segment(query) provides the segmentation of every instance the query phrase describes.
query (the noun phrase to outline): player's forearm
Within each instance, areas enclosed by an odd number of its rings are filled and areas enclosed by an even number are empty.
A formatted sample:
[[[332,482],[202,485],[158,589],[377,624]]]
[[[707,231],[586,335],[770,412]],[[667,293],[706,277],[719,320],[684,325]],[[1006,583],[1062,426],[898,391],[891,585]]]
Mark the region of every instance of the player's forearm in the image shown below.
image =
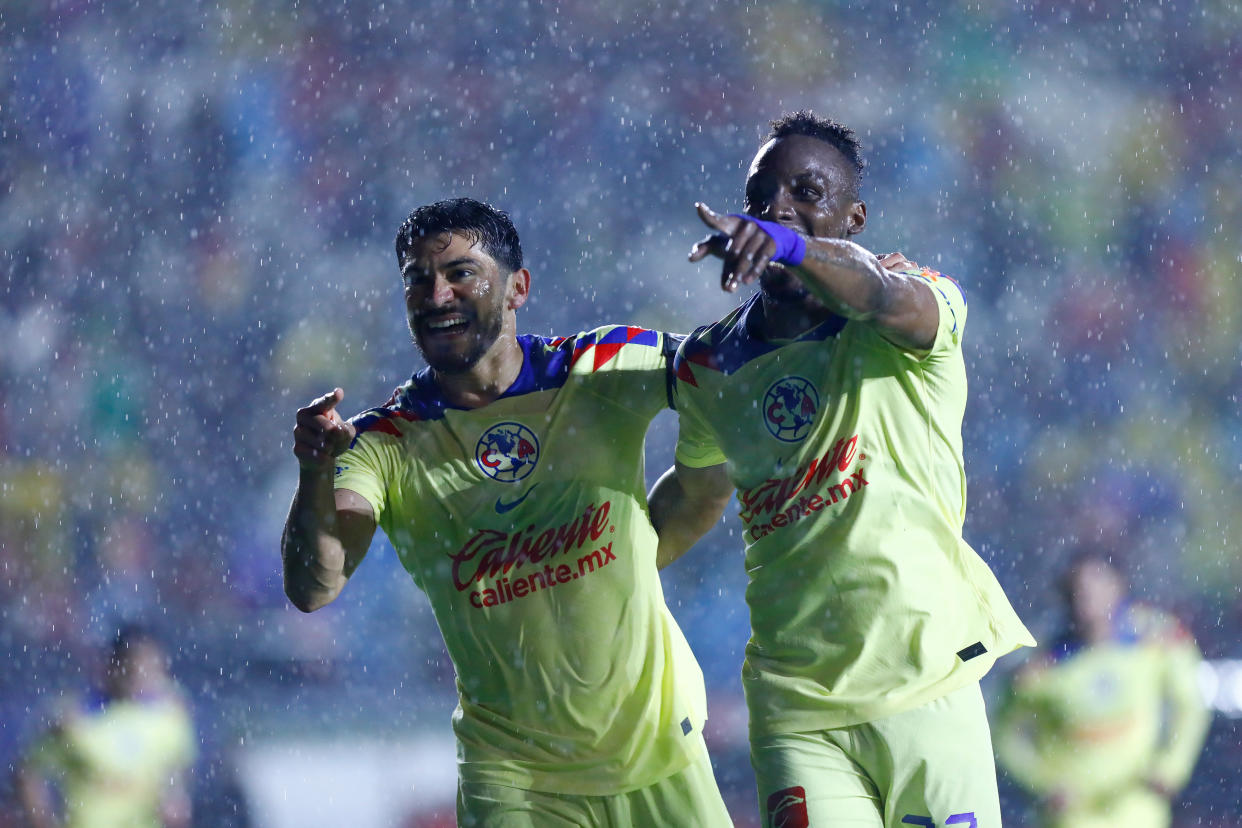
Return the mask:
[[[55,828],[59,823],[54,810],[52,799],[44,779],[24,766],[18,773],[17,784],[17,794],[28,824],[34,828]]]
[[[810,238],[806,242],[805,256],[800,264],[792,268],[815,296],[849,319],[867,321],[884,312],[889,307],[891,288],[887,283],[891,275],[880,266],[875,256],[861,246],[847,240]]]
[[[160,815],[165,828],[188,828],[191,824],[192,807],[190,799],[186,792],[184,783],[178,774],[163,796],[160,805]]]
[[[884,329],[887,338],[904,346],[917,349],[930,348],[934,342],[938,321],[938,309],[925,286],[906,274],[887,270],[872,253],[854,242],[842,239],[807,239],[805,257],[793,270],[816,297],[835,312],[852,320],[872,322]]]
[[[1153,780],[1171,793],[1180,790],[1188,781],[1203,745],[1210,724],[1211,714],[1206,705],[1197,681],[1198,668],[1202,658],[1195,647],[1187,645],[1172,648],[1169,653],[1166,677],[1166,741],[1155,762],[1151,774]]]
[[[345,583],[346,552],[337,532],[337,517],[333,494],[331,469],[325,471],[302,470],[286,524],[281,544],[285,592],[292,603],[304,612],[309,612],[328,604],[339,594]]]
[[[729,495],[700,495],[695,497],[683,487],[675,468],[670,468],[654,485],[648,497],[650,517],[658,536],[657,566],[662,569],[678,559],[709,531],[720,517],[729,500]]]

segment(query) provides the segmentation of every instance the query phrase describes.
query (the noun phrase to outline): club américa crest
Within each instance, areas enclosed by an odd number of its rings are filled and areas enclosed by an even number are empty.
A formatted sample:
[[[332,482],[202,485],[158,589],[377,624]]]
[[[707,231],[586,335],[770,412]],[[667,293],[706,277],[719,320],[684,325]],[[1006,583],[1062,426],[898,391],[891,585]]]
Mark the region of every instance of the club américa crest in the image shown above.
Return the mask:
[[[489,427],[477,441],[475,453],[476,464],[486,475],[500,482],[518,482],[529,476],[537,464],[540,454],[539,441],[532,430],[518,422],[502,422]]]
[[[778,380],[771,385],[765,394],[762,410],[764,421],[771,434],[783,442],[798,442],[804,439],[810,431],[819,409],[819,398],[816,388],[809,380],[798,376],[789,376]]]

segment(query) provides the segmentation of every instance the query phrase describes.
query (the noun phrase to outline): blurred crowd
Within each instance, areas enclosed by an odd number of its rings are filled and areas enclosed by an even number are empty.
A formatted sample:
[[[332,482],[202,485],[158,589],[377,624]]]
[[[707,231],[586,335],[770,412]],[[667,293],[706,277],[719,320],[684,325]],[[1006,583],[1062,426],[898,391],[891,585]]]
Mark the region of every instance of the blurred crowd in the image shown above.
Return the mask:
[[[1242,502],[1242,312],[1242,166],[1235,112],[1242,93],[1242,6],[1214,0],[914,4],[813,2],[691,4],[665,0],[426,3],[225,0],[150,4],[0,1],[0,659],[0,757],[11,765],[48,702],[93,680],[92,656],[121,623],[140,622],[161,632],[194,708],[202,743],[193,781],[205,824],[245,824],[244,807],[228,757],[240,743],[302,730],[326,733],[447,725],[453,681],[428,610],[391,555],[378,547],[338,606],[306,618],[286,608],[279,581],[278,537],[296,474],[289,440],[294,409],[339,384],[349,412],[379,403],[421,364],[406,333],[391,238],[411,208],[440,198],[467,194],[510,210],[524,243],[535,296],[520,318],[527,331],[570,334],[608,320],[683,331],[721,315],[735,300],[714,288],[715,272],[684,261],[702,231],[692,203],[739,210],[743,173],[769,118],[803,106],[853,125],[868,151],[866,247],[902,253],[961,280],[972,306],[965,344],[973,391],[966,419],[967,539],[986,557],[1038,638],[1064,623],[1051,573],[1083,549],[1117,556],[1139,596],[1176,612],[1209,658],[1242,658],[1242,559],[1236,548]],[[666,593],[709,677],[723,784],[750,808],[737,673],[747,632],[740,541],[728,522],[665,576]],[[1178,824],[1232,827],[1242,806],[1238,723],[1218,715]],[[649,436],[649,476],[670,462],[677,421],[669,414]]]

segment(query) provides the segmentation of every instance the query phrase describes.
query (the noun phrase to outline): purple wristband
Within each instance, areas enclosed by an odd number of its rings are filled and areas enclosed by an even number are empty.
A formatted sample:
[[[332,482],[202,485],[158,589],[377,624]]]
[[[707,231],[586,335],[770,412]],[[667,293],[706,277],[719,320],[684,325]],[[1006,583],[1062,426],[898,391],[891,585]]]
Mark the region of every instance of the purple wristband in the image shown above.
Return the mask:
[[[735,213],[730,215],[748,221],[757,225],[772,238],[776,245],[776,252],[772,257],[771,261],[778,263],[796,266],[801,264],[805,256],[806,244],[804,237],[795,231],[779,223],[756,219],[748,215]]]

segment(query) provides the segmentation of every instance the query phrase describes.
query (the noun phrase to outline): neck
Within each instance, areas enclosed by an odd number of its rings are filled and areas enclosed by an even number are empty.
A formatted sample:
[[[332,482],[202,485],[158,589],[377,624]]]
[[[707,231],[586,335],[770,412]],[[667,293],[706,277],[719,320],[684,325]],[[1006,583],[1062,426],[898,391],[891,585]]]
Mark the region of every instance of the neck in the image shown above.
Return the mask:
[[[794,301],[777,300],[765,293],[761,293],[761,301],[763,308],[763,320],[762,331],[765,339],[792,339],[814,328],[831,318],[834,314],[827,308],[809,295]]]
[[[501,396],[513,383],[520,372],[524,359],[523,351],[512,330],[505,330],[483,357],[468,369],[460,372],[450,372],[433,369],[433,377],[443,396],[451,405],[462,408],[478,408],[489,404]]]
[[[1075,626],[1079,638],[1084,642],[1090,644],[1100,644],[1111,640],[1114,636],[1115,625],[1114,620],[1119,607],[1113,607],[1110,612],[1093,614],[1090,618],[1080,619]]]

